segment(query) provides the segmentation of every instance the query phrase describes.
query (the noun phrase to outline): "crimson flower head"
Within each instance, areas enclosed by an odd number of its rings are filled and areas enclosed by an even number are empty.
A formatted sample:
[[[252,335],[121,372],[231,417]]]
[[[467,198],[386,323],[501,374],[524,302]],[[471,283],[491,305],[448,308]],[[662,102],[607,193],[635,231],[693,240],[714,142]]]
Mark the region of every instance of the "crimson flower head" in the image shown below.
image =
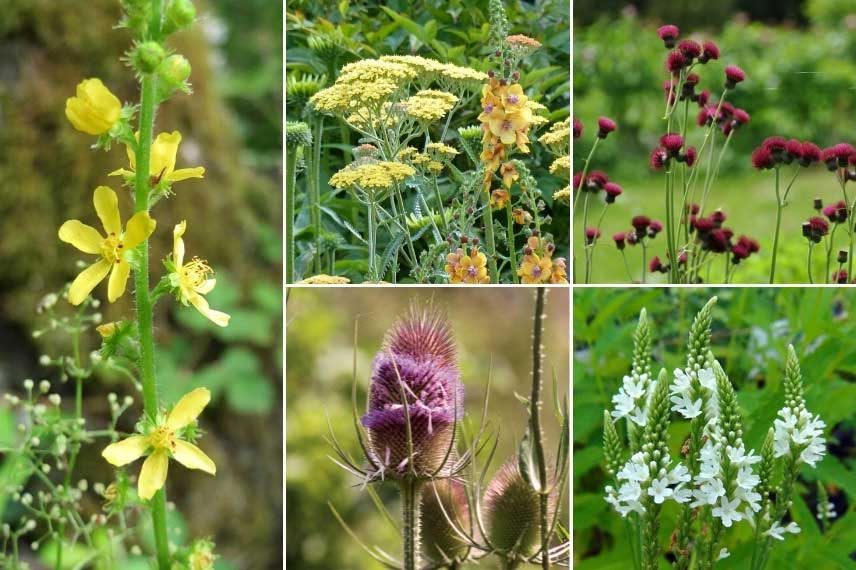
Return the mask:
[[[821,159],[821,149],[815,144],[809,141],[801,142],[800,163],[801,166],[806,167],[810,165],[814,162],[819,162]]]
[[[667,57],[665,66],[667,71],[674,75],[678,74],[687,64],[686,56],[680,51],[676,50],[669,53]]]
[[[665,273],[668,271],[668,267],[663,264],[658,256],[654,256],[649,263],[649,271],[652,273]]]
[[[617,125],[614,121],[606,117],[600,117],[598,120],[598,131],[597,136],[602,139],[605,139],[608,135],[610,133],[616,130]]]
[[[835,171],[838,167],[838,158],[836,152],[835,147],[828,147],[830,148],[823,149],[821,153],[821,161],[825,163],[829,171]]]
[[[590,173],[587,178],[586,183],[587,186],[594,191],[598,191],[603,188],[605,184],[609,182],[608,176],[602,171],[597,170]]]
[[[839,201],[835,203],[828,205],[822,209],[822,213],[833,223],[842,223],[846,221],[848,216],[847,206],[844,201]]]
[[[582,172],[578,172],[574,174],[572,181],[572,186],[575,191],[580,188],[583,181],[583,176]]]
[[[702,45],[702,53],[699,58],[699,62],[703,64],[711,60],[715,60],[719,59],[720,51],[717,45],[712,41],[705,41]]]
[[[691,215],[695,215],[699,214],[700,210],[700,208],[699,204],[693,203],[688,203],[686,206],[686,211]]]
[[[779,136],[772,136],[767,138],[762,142],[762,147],[768,150],[772,154],[784,154],[787,150],[787,140]]]
[[[714,119],[715,115],[715,109],[711,106],[703,106],[699,111],[697,118],[697,124],[699,127],[703,127],[711,125]],[[701,94],[699,96],[701,99]]]
[[[846,269],[836,271],[832,273],[832,281],[837,284],[848,284],[848,273]]]
[[[721,210],[717,210],[710,214],[710,218],[716,227],[721,227],[726,220],[727,216],[725,212]]]
[[[683,145],[683,139],[681,135],[674,133],[667,133],[660,138],[660,146],[669,152],[670,157],[677,157]]]
[[[716,229],[716,225],[712,219],[702,217],[704,218],[697,218],[694,223],[694,227],[700,236],[704,235]]]
[[[657,33],[660,39],[663,40],[664,44],[667,49],[672,49],[675,45],[676,41],[679,36],[680,32],[678,27],[674,25],[665,25],[658,28]]]
[[[742,234],[738,239],[737,243],[732,246],[731,250],[733,263],[737,264],[742,260],[751,256],[751,254],[756,253],[760,251],[760,246],[757,241]]]
[[[648,234],[649,238],[653,238],[657,236],[663,229],[663,225],[660,221],[656,220],[652,220],[648,227]]]
[[[715,253],[725,253],[731,249],[731,237],[733,236],[733,232],[727,228],[717,228],[708,233],[706,237],[707,239],[703,244],[703,248]]]
[[[578,139],[582,136],[583,130],[583,124],[577,117],[573,117],[573,138]]]
[[[854,151],[853,147],[849,144],[845,143],[838,143],[831,148],[837,160],[838,167],[847,167],[850,158]]]
[[[627,244],[634,246],[637,244],[640,238],[635,231],[631,232],[626,232],[625,237]]]
[[[710,100],[711,94],[708,89],[704,89],[698,94],[696,103],[702,108],[706,107]]]
[[[815,215],[802,225],[802,232],[804,237],[815,243],[820,243],[823,237],[828,235],[829,225],[826,219]]]
[[[683,54],[689,62],[701,55],[703,47],[693,40],[683,40],[678,43],[678,48]]]
[[[649,162],[652,169],[656,170],[660,170],[664,168],[668,162],[669,158],[669,154],[666,150],[661,147],[657,147],[652,150]]]
[[[631,223],[635,230],[638,236],[644,236],[651,221],[647,216],[641,215],[637,215],[632,218]]]
[[[408,312],[395,323],[385,336],[381,351],[374,358],[369,393],[368,411],[360,420],[367,429],[374,463],[382,465],[382,470],[398,477],[411,470],[419,477],[430,477],[442,470],[454,438],[455,422],[463,416],[464,393],[457,362],[456,347],[449,324],[444,314],[432,307],[425,308],[413,303]],[[408,444],[408,422],[411,436]]]
[[[616,245],[617,249],[621,250],[625,249],[626,242],[625,241],[626,236],[624,232],[620,232],[613,235],[612,238]]]
[[[745,80],[745,72],[739,67],[735,65],[730,65],[725,68],[726,81],[725,86],[726,89],[734,89],[737,84]]]
[[[697,152],[695,147],[690,147],[686,149],[686,150],[683,156],[683,160],[688,167],[692,167],[695,163],[697,159]]]
[[[605,199],[606,203],[614,203],[617,197],[623,193],[623,190],[621,186],[617,184],[612,182],[607,182],[603,188],[606,194]]]
[[[601,235],[601,231],[594,227],[590,227],[585,229],[586,239],[586,243],[589,245],[593,244]]]
[[[762,146],[755,149],[752,154],[751,159],[754,168],[761,170],[773,168],[775,164],[771,152],[766,147]]]

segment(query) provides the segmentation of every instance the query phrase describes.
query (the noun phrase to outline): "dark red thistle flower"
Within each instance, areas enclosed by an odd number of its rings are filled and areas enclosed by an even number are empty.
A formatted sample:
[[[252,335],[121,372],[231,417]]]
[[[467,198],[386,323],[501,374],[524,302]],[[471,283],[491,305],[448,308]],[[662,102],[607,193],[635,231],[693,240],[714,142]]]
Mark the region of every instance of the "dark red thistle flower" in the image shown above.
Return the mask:
[[[693,215],[697,215],[700,211],[700,207],[698,204],[694,203],[690,203],[686,205],[686,210],[689,214]]]
[[[769,150],[763,146],[755,149],[752,154],[751,159],[754,168],[759,169],[759,170],[772,168],[775,164],[773,157]]]
[[[610,133],[616,130],[617,125],[614,121],[606,117],[600,117],[598,120],[598,131],[597,136],[602,139],[605,139],[608,135]]]
[[[843,201],[838,201],[838,202],[828,205],[822,209],[822,213],[833,223],[842,223],[846,221],[848,216],[847,204]]]
[[[663,229],[663,225],[660,221],[652,220],[648,227],[648,237],[655,238]]]
[[[628,245],[635,246],[638,242],[640,238],[638,237],[637,233],[633,232],[629,232],[625,234],[625,237]]]
[[[615,243],[616,247],[620,250],[625,249],[626,242],[625,241],[626,236],[624,232],[620,232],[613,235],[612,238]]]
[[[710,214],[710,218],[716,227],[721,227],[726,220],[727,216],[725,212],[721,210],[717,210]]]
[[[678,48],[684,55],[688,62],[690,62],[701,55],[703,47],[693,40],[683,40],[678,43]]]
[[[582,172],[579,172],[573,175],[572,184],[574,190],[576,190],[580,188],[583,181],[583,176]]]
[[[732,263],[739,264],[741,260],[748,258],[750,254],[747,247],[739,242],[733,245],[731,249],[732,257]]]
[[[589,245],[595,242],[601,235],[601,231],[594,227],[590,227],[585,230],[586,237],[586,241]]]
[[[705,89],[698,94],[697,98],[697,102],[700,107],[704,107],[709,103],[711,95],[709,90]]]
[[[696,230],[700,235],[709,233],[717,227],[713,220],[709,218],[697,218],[694,223],[694,226]]]
[[[642,215],[637,215],[632,218],[631,223],[635,230],[637,234],[644,235],[648,227],[651,223],[651,219],[646,216]]]
[[[686,265],[686,264],[688,260],[688,252],[686,251],[682,251],[678,256],[678,264],[681,265]]]
[[[732,116],[734,120],[740,125],[744,125],[750,122],[750,115],[743,109],[735,108]]]
[[[700,78],[697,74],[693,73],[689,73],[685,79],[685,85],[690,85],[694,86],[698,84],[700,80]]]
[[[649,162],[652,169],[656,170],[660,170],[664,168],[668,162],[669,158],[669,153],[664,149],[660,147],[657,147],[652,150]]]
[[[607,182],[603,188],[606,194],[605,199],[606,203],[614,203],[617,197],[623,193],[623,190],[621,186],[617,184],[612,182]]]
[[[820,243],[823,237],[828,234],[829,225],[826,219],[818,216],[814,216],[804,223],[802,228],[803,232],[803,236],[816,243]]]
[[[707,106],[701,108],[698,113],[696,122],[699,127],[702,127],[711,125],[714,119],[715,113],[715,109],[711,106]]]
[[[602,171],[597,170],[590,173],[587,178],[586,183],[587,186],[594,191],[598,191],[603,188],[605,184],[609,182],[608,176]]]
[[[702,53],[699,58],[699,62],[703,64],[711,60],[715,60],[719,59],[720,51],[717,45],[712,41],[704,41],[702,45]]]
[[[829,171],[835,171],[838,167],[838,158],[834,147],[828,147],[830,148],[823,149],[821,153],[821,161],[825,163]]]
[[[847,167],[850,158],[854,151],[853,147],[849,144],[845,143],[838,143],[832,147],[832,150],[837,159],[838,167]]]
[[[687,64],[686,59],[682,52],[677,50],[669,53],[666,62],[665,69],[674,75],[679,73]]]
[[[833,283],[840,284],[847,284],[849,276],[847,270],[844,269],[833,272],[832,279]]]
[[[419,477],[429,477],[442,470],[454,437],[454,423],[463,416],[464,394],[457,363],[455,342],[445,315],[432,307],[423,308],[414,303],[407,314],[398,320],[386,334],[382,349],[375,357],[369,392],[368,412],[361,418],[361,424],[367,428],[374,461],[385,471],[396,476],[413,469]],[[408,446],[407,427],[409,420],[411,436]],[[412,449],[412,456],[408,456],[408,448]]]
[[[668,267],[664,265],[661,261],[658,256],[654,256],[649,263],[649,271],[652,273],[665,273],[668,271]]]
[[[657,33],[661,40],[663,40],[664,44],[667,49],[672,49],[675,45],[675,43],[680,33],[678,27],[674,25],[665,25],[658,28]]]
[[[692,167],[695,163],[697,159],[697,152],[695,147],[688,147],[683,156],[684,161],[688,167]]]
[[[766,149],[773,154],[778,153],[782,153],[786,152],[787,146],[787,140],[782,137],[778,136],[767,137],[762,143],[762,147]]]
[[[733,234],[728,228],[716,228],[707,235],[707,239],[704,245],[708,250],[717,253],[724,253],[730,250],[731,246],[730,240]]]
[[[816,144],[806,141],[802,143],[800,163],[803,167],[808,166],[814,162],[819,162],[821,159],[821,149]]]
[[[813,208],[818,211],[821,211],[823,207],[823,203],[821,198],[819,197],[815,197],[813,201]]]
[[[573,117],[573,138],[578,139],[582,136],[583,130],[583,125],[581,121],[577,117]]]
[[[671,157],[677,157],[683,145],[683,139],[681,135],[674,133],[667,133],[660,138],[660,146],[667,151]]]
[[[726,81],[725,86],[726,89],[734,89],[737,84],[745,80],[745,72],[737,66],[733,65],[730,65],[725,68]]]
[[[719,104],[719,112],[716,118],[721,121],[726,120],[731,118],[733,114],[735,109],[734,105],[726,101]]]

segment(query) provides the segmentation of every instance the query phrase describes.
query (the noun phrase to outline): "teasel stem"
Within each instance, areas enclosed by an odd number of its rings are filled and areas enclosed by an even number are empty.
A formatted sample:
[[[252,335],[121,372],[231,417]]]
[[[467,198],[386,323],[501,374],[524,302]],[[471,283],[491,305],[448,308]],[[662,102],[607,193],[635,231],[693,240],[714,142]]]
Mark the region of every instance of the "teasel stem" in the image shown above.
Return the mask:
[[[492,212],[490,204],[490,195],[489,191],[482,191],[483,209],[482,217],[485,228],[484,228],[490,276],[490,282],[494,284],[499,283],[499,278],[496,257],[496,251],[494,233]]]
[[[420,496],[421,484],[416,477],[407,473],[401,481],[400,486],[402,505],[403,570],[418,570],[420,566],[420,529],[421,509]]]
[[[547,471],[540,417],[541,407],[542,337],[546,289],[539,286],[536,290],[532,352],[532,384],[530,400],[530,424],[533,440],[535,459],[537,463],[539,482],[539,513],[541,548],[541,569],[548,570],[551,566],[549,551],[550,542],[549,519],[549,501],[550,485],[547,479]]]
[[[152,304],[149,292],[149,261],[148,238],[138,248],[139,267],[135,273],[135,287],[136,307],[140,346],[140,360],[139,364],[145,413],[151,421],[155,420],[159,408],[154,359],[153,317]],[[141,80],[141,95],[139,121],[139,139],[136,151],[136,170],[134,192],[135,212],[149,212],[150,181],[149,177],[155,113],[157,105],[157,75],[144,73]],[[153,523],[154,541],[156,547],[158,570],[170,570],[170,559],[166,523],[166,485],[153,496],[150,502]],[[162,23],[162,0],[152,0],[151,36],[159,39]]]

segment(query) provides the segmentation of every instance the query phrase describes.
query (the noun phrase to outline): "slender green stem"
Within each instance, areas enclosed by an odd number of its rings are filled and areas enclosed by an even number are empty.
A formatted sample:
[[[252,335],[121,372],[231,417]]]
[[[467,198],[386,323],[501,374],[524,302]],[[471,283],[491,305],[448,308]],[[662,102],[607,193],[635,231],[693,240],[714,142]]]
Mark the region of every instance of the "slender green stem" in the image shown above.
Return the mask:
[[[401,480],[400,487],[402,503],[403,570],[418,570],[420,565],[420,488],[420,483],[413,476],[408,474]]]
[[[600,138],[596,138],[584,163],[579,185],[577,189],[576,195],[574,198],[574,204],[573,208],[575,212],[580,195],[582,192],[582,188],[585,183],[586,177],[589,170],[590,164],[596,149],[601,139]]]
[[[589,197],[589,193],[586,193],[586,196],[583,202],[583,221],[582,234],[585,259],[585,272],[584,283],[588,284],[590,280],[591,270],[590,264],[591,262],[590,257],[588,252],[589,250],[587,243],[587,234]]]
[[[775,280],[775,275],[777,256],[778,244],[781,225],[783,204],[781,199],[779,187],[780,173],[779,167],[775,166],[775,183],[776,205],[777,210],[776,217],[776,222],[773,245],[772,259],[769,283],[773,284]]]
[[[446,217],[442,196],[439,190],[436,176],[432,176],[433,186],[434,193],[438,204],[439,211],[441,216],[442,226],[444,231],[448,231],[448,221]]]
[[[156,417],[159,405],[155,373],[152,305],[149,293],[149,258],[148,239],[138,247],[139,268],[135,273],[135,288],[137,319],[140,347],[140,377],[142,386],[145,414],[153,421]],[[139,144],[136,155],[136,175],[134,193],[136,212],[149,212],[149,203],[150,181],[149,177],[157,90],[157,75],[149,74],[142,77],[139,123]],[[150,503],[152,514],[155,546],[157,551],[157,561],[159,570],[169,570],[171,564],[168,543],[166,524],[166,497],[165,487],[154,495]],[[154,35],[159,37],[162,11],[162,0],[152,0],[153,21],[155,26]]]
[[[294,242],[295,198],[297,149],[289,149],[286,159],[286,186],[285,190],[286,194],[285,198],[286,218],[286,266],[285,277],[286,283],[295,283],[294,264],[295,259]]]
[[[376,213],[376,205],[373,195],[370,199],[368,209],[368,228],[369,262],[368,276],[370,281],[376,281],[380,280],[376,262],[377,218]]]
[[[517,273],[518,265],[516,253],[516,248],[514,236],[514,224],[511,200],[509,199],[506,205],[507,229],[507,240],[508,244],[510,261],[512,268],[512,277],[514,285],[519,283],[519,278]]]
[[[836,231],[838,228],[839,224],[834,223],[828,239],[826,250],[826,261],[824,279],[824,283],[829,283],[831,280],[831,275],[830,271],[831,267],[831,261],[832,251],[834,247],[834,239]]]
[[[629,266],[625,250],[621,249],[620,251],[621,253],[625,268],[626,271],[628,275],[629,282],[632,283],[633,281],[632,273]]]
[[[646,274],[647,270],[647,247],[645,243],[645,238],[639,241],[642,248],[642,274],[641,281],[642,279],[642,284],[646,284],[647,276]]]
[[[492,212],[490,204],[490,193],[482,190],[483,210],[482,216],[485,230],[486,249],[487,249],[491,283],[499,283],[499,278],[497,266],[495,242]]]
[[[543,442],[543,434],[541,428],[541,395],[542,343],[544,310],[546,290],[539,286],[536,290],[536,296],[533,331],[532,354],[532,382],[530,402],[530,422],[535,458],[537,464],[539,480],[539,512],[541,547],[542,570],[548,570],[551,566],[549,552],[550,541],[548,504],[550,484],[547,478],[547,470]]]
[[[807,265],[807,272],[809,284],[813,284],[814,282],[812,272],[812,252],[814,248],[814,242],[810,241],[808,246]]]
[[[314,121],[315,132],[313,134],[313,154],[311,167],[313,171],[312,176],[312,187],[310,191],[310,217],[313,226],[314,242],[314,246],[315,250],[313,260],[314,275],[322,272],[321,259],[321,225],[320,192],[321,184],[320,180],[321,156],[324,116],[319,114]]]

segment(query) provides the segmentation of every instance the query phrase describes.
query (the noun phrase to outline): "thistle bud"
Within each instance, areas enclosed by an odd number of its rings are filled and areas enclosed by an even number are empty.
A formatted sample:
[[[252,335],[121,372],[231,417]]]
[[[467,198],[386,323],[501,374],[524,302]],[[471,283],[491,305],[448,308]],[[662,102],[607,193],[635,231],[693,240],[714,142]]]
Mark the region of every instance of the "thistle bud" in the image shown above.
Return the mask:
[[[837,258],[837,262],[841,264],[843,264],[847,262],[848,258],[848,250],[844,249],[842,249],[838,251]]]
[[[152,41],[146,41],[136,46],[132,53],[131,58],[134,67],[140,72],[144,74],[150,74],[156,71],[163,61],[166,56],[165,50],[158,42]]]

